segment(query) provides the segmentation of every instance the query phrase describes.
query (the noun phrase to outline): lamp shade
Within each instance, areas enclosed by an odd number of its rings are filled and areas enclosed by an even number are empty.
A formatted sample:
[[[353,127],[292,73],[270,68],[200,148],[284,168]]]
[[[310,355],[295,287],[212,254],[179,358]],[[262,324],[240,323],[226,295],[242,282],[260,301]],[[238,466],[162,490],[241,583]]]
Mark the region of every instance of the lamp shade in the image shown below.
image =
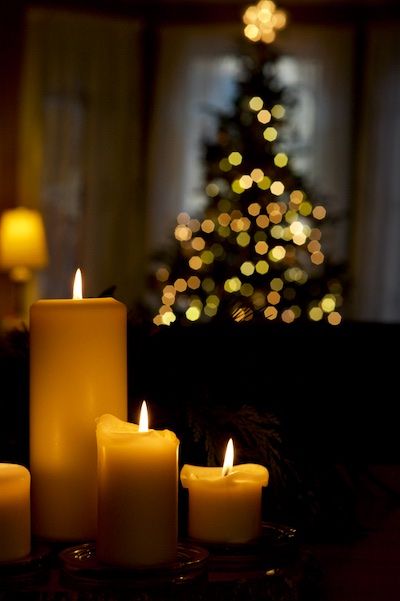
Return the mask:
[[[31,270],[40,269],[46,266],[48,259],[45,231],[41,214],[35,210],[22,207],[18,207],[3,212],[0,221],[0,265],[1,269],[10,271],[10,278],[18,280],[24,280],[29,278]]]

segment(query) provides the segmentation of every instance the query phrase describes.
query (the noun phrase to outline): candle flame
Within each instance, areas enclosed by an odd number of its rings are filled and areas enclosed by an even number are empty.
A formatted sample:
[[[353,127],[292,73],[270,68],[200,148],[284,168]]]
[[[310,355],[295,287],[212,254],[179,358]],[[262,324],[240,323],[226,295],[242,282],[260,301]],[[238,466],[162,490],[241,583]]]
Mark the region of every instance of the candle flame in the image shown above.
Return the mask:
[[[139,432],[147,432],[148,430],[148,414],[147,405],[145,401],[143,401],[141,408],[140,414],[139,425]]]
[[[81,299],[83,298],[82,293],[82,274],[80,269],[78,268],[75,275],[73,286],[73,299]]]
[[[234,460],[234,449],[233,442],[232,438],[230,438],[227,444],[225,455],[225,457],[222,470],[222,476],[225,476],[229,474],[232,469]]]

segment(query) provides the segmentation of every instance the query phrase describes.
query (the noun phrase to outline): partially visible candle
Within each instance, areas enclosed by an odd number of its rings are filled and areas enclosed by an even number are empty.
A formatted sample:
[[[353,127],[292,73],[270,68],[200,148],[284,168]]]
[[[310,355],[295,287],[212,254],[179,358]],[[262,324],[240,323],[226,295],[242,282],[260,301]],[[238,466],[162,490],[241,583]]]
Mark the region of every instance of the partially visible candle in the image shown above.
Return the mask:
[[[51,540],[94,540],[96,535],[97,479],[96,419],[109,411],[124,420],[127,416],[127,377],[126,306],[112,298],[82,298],[82,286],[80,269],[75,279],[73,299],[40,300],[31,305],[30,316],[30,467],[32,478],[32,529],[36,535]]]
[[[30,473],[25,467],[16,464],[0,463],[0,562],[12,561],[20,559],[28,555],[31,550],[30,498]]]
[[[168,430],[147,429],[147,408],[143,405],[139,425],[122,421],[112,415],[103,415],[98,421],[97,430],[98,452],[98,528],[96,548],[97,558],[104,563],[132,567],[153,566],[171,563],[176,559],[178,522],[177,518],[178,504],[178,453],[179,441],[174,433]]]
[[[228,443],[223,467],[203,467],[186,464],[181,471],[181,480],[183,487],[187,488],[189,493],[189,510],[188,533],[190,537],[201,541],[213,543],[244,543],[258,538],[261,533],[262,518],[261,513],[262,487],[267,486],[269,478],[268,470],[263,466],[255,464],[233,465],[233,443],[231,439]]]

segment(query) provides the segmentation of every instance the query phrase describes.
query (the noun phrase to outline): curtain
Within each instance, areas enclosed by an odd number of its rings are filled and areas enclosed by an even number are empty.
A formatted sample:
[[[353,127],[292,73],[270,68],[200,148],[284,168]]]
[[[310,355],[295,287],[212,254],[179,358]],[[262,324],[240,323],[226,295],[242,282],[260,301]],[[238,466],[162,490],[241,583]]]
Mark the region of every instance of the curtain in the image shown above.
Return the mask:
[[[39,294],[43,297],[70,297],[74,270],[80,266],[84,273],[84,286],[88,296],[95,296],[116,285],[115,295],[129,305],[139,294],[144,270],[144,245],[143,236],[145,215],[142,197],[143,171],[141,147],[141,91],[140,28],[137,22],[45,9],[33,9],[28,13],[26,51],[22,96],[20,163],[20,197],[22,204],[39,207],[44,213],[50,252],[50,263],[41,280]]]
[[[373,321],[400,322],[400,160],[400,49],[399,44],[400,26],[381,22],[371,27],[367,40],[367,57],[364,89],[360,93],[362,111],[359,161],[357,173],[357,200],[355,216],[354,267],[354,313],[359,319]]]

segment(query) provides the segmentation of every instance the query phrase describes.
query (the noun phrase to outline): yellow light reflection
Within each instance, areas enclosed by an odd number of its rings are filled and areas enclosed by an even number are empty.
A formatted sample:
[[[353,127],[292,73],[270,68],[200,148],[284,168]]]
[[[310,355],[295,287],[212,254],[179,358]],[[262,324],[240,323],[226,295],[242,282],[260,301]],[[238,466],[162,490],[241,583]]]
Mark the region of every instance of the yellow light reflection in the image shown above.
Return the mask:
[[[258,113],[257,118],[260,123],[264,125],[270,122],[271,118],[271,114],[268,110],[264,109]]]
[[[268,244],[264,241],[260,241],[256,243],[255,248],[255,252],[260,255],[263,255],[267,253],[268,251]]]
[[[320,220],[324,219],[326,216],[326,210],[324,207],[320,206],[315,206],[313,210],[313,215],[315,219]]]
[[[206,233],[211,233],[213,230],[214,232],[215,225],[213,221],[209,219],[205,219],[202,223],[201,225],[201,229]]]
[[[255,270],[255,267],[253,263],[249,261],[245,261],[240,267],[240,270],[242,274],[246,276],[252,276]]]
[[[236,239],[238,245],[242,247],[248,246],[249,242],[250,244],[251,239],[248,233],[246,232],[242,232],[240,233],[239,233]]]
[[[248,213],[253,216],[258,216],[261,210],[261,205],[258,203],[251,203],[248,207]]]
[[[264,228],[268,227],[269,223],[269,219],[266,215],[262,214],[264,215],[259,215],[256,220],[257,227]]]
[[[269,265],[266,261],[262,260],[261,260],[256,263],[256,270],[259,274],[263,275],[267,273],[269,270]]]
[[[271,112],[274,118],[277,119],[282,119],[285,115],[286,110],[285,110],[284,106],[280,105],[281,104],[277,104],[272,107]]]
[[[278,180],[271,183],[270,189],[271,193],[277,196],[283,195],[285,188],[284,184],[280,181],[279,182]]]
[[[190,276],[187,283],[188,283],[188,287],[193,290],[199,289],[201,282],[198,276]]]
[[[285,167],[288,163],[288,156],[284,153],[278,153],[274,158],[274,162],[277,167],[281,168]]]
[[[185,314],[187,319],[190,321],[195,321],[199,319],[201,315],[201,311],[198,307],[194,306],[192,306],[187,309]]]
[[[242,155],[239,152],[235,151],[233,153],[232,151],[228,157],[228,159],[229,163],[234,166],[237,166],[241,164],[243,159]]]
[[[263,100],[259,97],[258,96],[250,99],[249,104],[250,109],[256,112],[257,111],[261,110],[263,106]]]
[[[259,183],[257,182],[261,182],[264,176],[264,172],[260,169],[258,168],[256,168],[251,171],[250,176],[254,182]]]
[[[278,312],[275,306],[267,306],[264,311],[264,315],[266,319],[271,320],[273,320],[277,318]]]
[[[189,259],[189,265],[192,269],[197,270],[201,269],[202,265],[202,261],[200,257],[196,256],[194,256]]]
[[[337,312],[333,312],[328,315],[328,322],[332,325],[338,325],[341,323],[342,319],[341,315]]]
[[[277,129],[273,127],[269,127],[265,129],[263,133],[263,136],[267,141],[272,142],[276,140],[278,135]]]
[[[323,312],[321,308],[319,307],[312,307],[309,311],[309,316],[311,320],[316,321],[320,321],[323,317]]]

